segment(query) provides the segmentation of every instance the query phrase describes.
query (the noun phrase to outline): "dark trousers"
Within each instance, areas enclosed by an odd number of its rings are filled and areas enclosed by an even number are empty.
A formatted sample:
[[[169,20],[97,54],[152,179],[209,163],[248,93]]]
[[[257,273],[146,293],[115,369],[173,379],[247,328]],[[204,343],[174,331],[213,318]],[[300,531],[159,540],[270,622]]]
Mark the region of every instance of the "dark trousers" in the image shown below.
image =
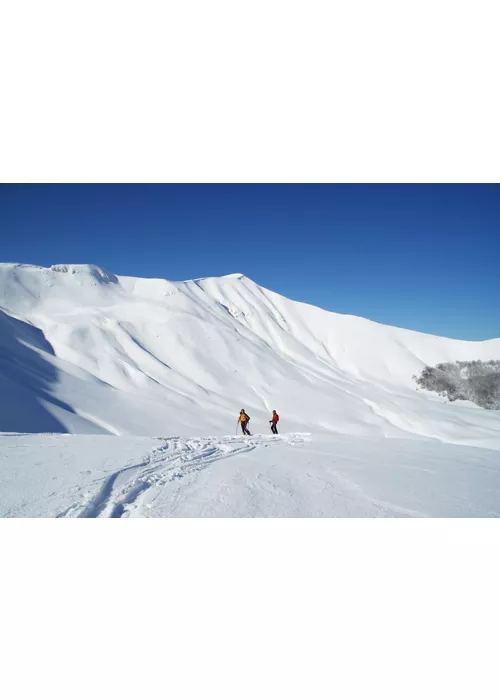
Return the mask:
[[[241,425],[243,434],[250,435],[252,435],[251,434],[247,427],[247,421],[241,421]]]
[[[271,424],[271,430],[273,434],[278,434],[277,425],[277,423],[273,422]]]

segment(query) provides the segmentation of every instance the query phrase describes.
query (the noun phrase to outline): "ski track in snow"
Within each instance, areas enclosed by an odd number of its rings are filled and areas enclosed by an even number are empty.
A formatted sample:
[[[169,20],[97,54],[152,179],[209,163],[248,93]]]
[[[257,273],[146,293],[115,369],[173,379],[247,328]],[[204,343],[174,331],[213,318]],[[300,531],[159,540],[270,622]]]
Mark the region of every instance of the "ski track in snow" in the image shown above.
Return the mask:
[[[129,516],[132,510],[141,508],[141,503],[146,493],[155,487],[160,494],[162,487],[176,479],[180,479],[207,468],[215,462],[271,444],[283,444],[294,445],[303,443],[307,438],[306,434],[294,433],[280,436],[254,435],[249,437],[229,436],[222,438],[211,437],[203,438],[166,438],[161,446],[154,449],[138,463],[125,466],[105,478],[99,490],[90,500],[73,504],[57,515],[57,517],[97,518],[102,517],[117,518]]]

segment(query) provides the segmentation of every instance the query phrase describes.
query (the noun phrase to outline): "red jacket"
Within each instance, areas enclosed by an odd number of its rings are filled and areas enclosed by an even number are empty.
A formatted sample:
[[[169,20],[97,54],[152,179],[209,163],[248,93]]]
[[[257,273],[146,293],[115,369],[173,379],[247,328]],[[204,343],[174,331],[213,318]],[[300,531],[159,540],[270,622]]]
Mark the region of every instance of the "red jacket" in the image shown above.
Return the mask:
[[[279,420],[279,415],[277,413],[272,415],[272,418],[271,422],[273,423],[277,423]]]

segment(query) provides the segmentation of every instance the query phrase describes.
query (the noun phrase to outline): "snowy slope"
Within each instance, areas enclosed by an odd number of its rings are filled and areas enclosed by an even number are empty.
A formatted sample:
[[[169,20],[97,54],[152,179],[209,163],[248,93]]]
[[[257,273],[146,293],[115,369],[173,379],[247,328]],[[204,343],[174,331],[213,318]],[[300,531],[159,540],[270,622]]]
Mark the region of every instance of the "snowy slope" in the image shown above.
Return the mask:
[[[442,517],[500,516],[500,467],[497,451],[445,444],[430,440],[415,440],[360,438],[354,441],[348,436],[289,434],[277,436],[230,436],[186,438],[153,438],[71,435],[4,435],[0,440],[0,517],[68,517],[72,518],[177,517]]]
[[[232,432],[241,406],[251,415],[254,432],[267,432],[270,410],[276,408],[282,417],[281,428],[287,432],[337,433],[377,438],[435,438],[444,442],[500,449],[500,415],[463,402],[451,404],[427,392],[417,392],[412,377],[426,364],[455,360],[500,359],[500,340],[468,343],[381,325],[361,318],[332,313],[282,297],[239,275],[182,282],[119,277],[91,265],[60,265],[48,268],[3,263],[0,267],[0,432],[98,433],[137,436],[178,435],[224,435]]]

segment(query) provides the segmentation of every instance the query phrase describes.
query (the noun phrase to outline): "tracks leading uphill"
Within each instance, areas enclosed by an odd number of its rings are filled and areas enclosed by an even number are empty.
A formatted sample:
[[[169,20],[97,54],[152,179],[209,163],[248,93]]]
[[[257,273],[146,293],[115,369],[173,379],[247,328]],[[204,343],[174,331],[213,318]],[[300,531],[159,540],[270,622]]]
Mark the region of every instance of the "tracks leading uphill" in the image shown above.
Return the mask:
[[[155,490],[159,494],[165,485],[177,479],[181,479],[205,469],[216,462],[266,445],[283,443],[294,444],[303,442],[303,436],[297,434],[272,437],[260,435],[245,437],[168,438],[138,463],[124,466],[103,479],[100,488],[90,500],[73,504],[57,517],[74,517],[87,518],[108,517],[112,518],[129,517],[132,513],[141,516],[144,499],[147,493],[149,502],[155,498]]]

